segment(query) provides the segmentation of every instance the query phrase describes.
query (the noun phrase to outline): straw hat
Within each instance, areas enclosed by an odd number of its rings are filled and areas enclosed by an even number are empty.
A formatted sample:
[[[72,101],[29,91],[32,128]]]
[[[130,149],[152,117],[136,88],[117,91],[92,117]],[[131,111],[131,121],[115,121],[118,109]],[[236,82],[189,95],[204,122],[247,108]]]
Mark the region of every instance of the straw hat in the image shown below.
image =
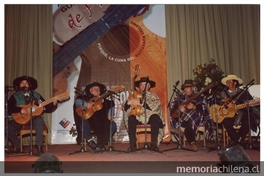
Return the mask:
[[[243,80],[235,75],[229,75],[227,76],[223,78],[222,77],[221,83],[222,81],[222,84],[226,85],[226,81],[229,80],[237,80],[241,86],[242,82],[243,84]]]

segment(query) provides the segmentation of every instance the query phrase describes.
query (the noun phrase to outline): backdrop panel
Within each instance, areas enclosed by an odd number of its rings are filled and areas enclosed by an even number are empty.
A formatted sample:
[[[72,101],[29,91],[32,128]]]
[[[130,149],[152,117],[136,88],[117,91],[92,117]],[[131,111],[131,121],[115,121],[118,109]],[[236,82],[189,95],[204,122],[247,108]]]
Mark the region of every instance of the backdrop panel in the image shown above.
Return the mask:
[[[58,109],[52,114],[52,130],[51,143],[56,144],[75,143],[75,139],[69,132],[72,127],[74,127],[73,104],[76,96],[75,92],[75,88],[82,90],[88,84],[95,81],[105,84],[108,89],[121,85],[125,86],[125,90],[112,97],[115,101],[116,105],[113,116],[114,120],[117,124],[118,128],[113,140],[123,142],[128,141],[128,137],[123,120],[123,105],[127,99],[131,89],[131,82],[136,65],[140,65],[140,71],[137,79],[144,76],[149,76],[150,79],[155,81],[157,86],[151,90],[161,98],[164,114],[166,121],[164,142],[170,141],[169,119],[167,110],[168,98],[167,88],[166,51],[165,18],[165,10],[164,5],[150,5],[135,13],[133,9],[137,9],[136,5],[124,6],[100,5],[54,5],[53,12],[53,29],[54,39],[53,44],[54,48],[53,61],[53,81],[54,87],[53,92],[54,96],[58,94],[67,91],[72,95],[70,100],[59,105]],[[121,21],[111,15],[113,11],[120,12]],[[115,10],[110,11],[110,7]]]

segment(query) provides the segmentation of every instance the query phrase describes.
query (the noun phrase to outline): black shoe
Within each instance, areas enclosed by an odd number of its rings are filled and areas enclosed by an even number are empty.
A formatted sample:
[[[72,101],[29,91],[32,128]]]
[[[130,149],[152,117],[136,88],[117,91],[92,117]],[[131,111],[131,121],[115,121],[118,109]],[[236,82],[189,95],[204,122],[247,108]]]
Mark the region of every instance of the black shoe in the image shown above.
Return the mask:
[[[131,145],[127,150],[127,152],[132,152],[138,149],[136,147],[135,145]]]
[[[105,145],[99,145],[100,151],[106,151],[106,149]]]
[[[89,147],[94,151],[100,151],[100,147],[96,144],[94,140],[90,140],[89,142],[87,141]]]
[[[232,141],[234,140],[230,141],[230,142],[227,146],[227,148],[229,148],[234,146],[238,144],[238,142],[236,141]]]
[[[151,144],[150,149],[155,151],[159,151],[159,149],[157,145],[158,144]]]
[[[42,146],[36,146],[36,155],[41,156],[44,152]]]

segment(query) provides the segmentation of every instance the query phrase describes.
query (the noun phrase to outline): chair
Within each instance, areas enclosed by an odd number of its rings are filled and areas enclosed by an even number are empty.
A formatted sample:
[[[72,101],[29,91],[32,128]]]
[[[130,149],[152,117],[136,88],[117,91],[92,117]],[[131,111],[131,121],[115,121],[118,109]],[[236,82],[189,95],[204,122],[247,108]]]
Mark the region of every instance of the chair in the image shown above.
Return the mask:
[[[20,139],[20,149],[21,151],[19,152],[22,152],[23,148],[23,136],[27,134],[30,134],[30,126],[28,125],[24,125],[26,126],[23,126],[19,133]],[[44,142],[46,150],[47,153],[48,149],[48,128],[45,124],[44,126],[43,133],[44,138]],[[35,134],[36,134],[36,132],[33,126],[32,129],[32,135]]]
[[[151,126],[150,124],[146,124],[146,128],[145,125],[137,125],[136,128],[136,145],[137,149],[139,147],[139,143],[151,142]],[[146,141],[145,140],[145,128],[147,132]]]
[[[222,126],[223,136],[223,146],[226,147],[226,146],[230,141],[231,140],[225,128],[223,127],[225,126]],[[237,125],[238,126],[234,125],[233,127],[235,130],[239,130],[241,128],[241,124]],[[247,134],[247,138],[249,135],[250,134]]]
[[[201,137],[201,133],[203,135],[203,139],[204,149],[206,148],[206,136],[205,127],[203,123],[202,122],[198,128],[197,136],[195,137],[198,137],[198,141],[200,141]],[[186,139],[184,135],[183,145],[185,148],[185,145]]]

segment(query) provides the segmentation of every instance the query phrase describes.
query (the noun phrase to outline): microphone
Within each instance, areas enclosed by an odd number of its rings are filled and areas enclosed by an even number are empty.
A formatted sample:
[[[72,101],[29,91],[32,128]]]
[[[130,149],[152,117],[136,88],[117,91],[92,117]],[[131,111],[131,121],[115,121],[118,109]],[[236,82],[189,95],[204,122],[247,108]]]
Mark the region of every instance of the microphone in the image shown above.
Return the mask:
[[[83,95],[86,95],[86,93],[85,89],[81,90],[75,87],[73,88],[76,89],[75,93]]]
[[[179,79],[175,84],[176,84],[176,88],[177,87],[179,83]]]

